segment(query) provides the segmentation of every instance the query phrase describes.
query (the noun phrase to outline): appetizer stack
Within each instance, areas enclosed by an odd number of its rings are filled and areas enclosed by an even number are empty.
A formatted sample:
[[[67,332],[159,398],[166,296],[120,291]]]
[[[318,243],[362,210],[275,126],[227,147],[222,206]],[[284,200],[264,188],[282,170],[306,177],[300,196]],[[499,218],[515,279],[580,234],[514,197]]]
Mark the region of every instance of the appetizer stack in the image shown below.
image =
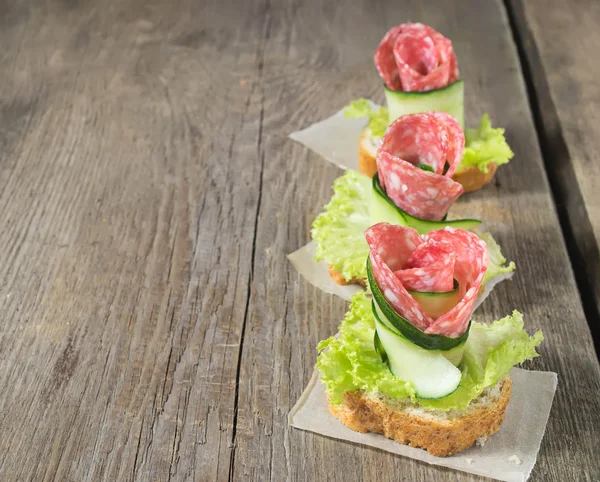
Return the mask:
[[[312,236],[317,245],[316,259],[328,263],[332,278],[339,284],[353,283],[366,284],[365,260],[368,254],[368,247],[363,234],[368,227],[381,221],[414,227],[421,234],[448,226],[470,230],[476,228],[482,221],[474,219],[447,219],[449,210],[454,202],[463,192],[462,185],[453,180],[452,176],[460,163],[464,149],[465,139],[463,132],[456,120],[451,115],[441,112],[430,112],[418,114],[408,114],[394,121],[387,129],[380,143],[376,159],[377,170],[372,179],[350,170],[335,181],[333,197],[313,223]],[[486,241],[492,258],[485,281],[515,270],[514,262],[505,266],[506,260],[490,233],[479,233],[480,237]]]
[[[380,433],[403,444],[422,448],[437,456],[450,456],[495,433],[501,427],[511,392],[510,368],[536,356],[536,348],[543,339],[541,331],[530,337],[524,330],[523,316],[517,311],[491,324],[478,323],[470,318],[487,282],[515,270],[515,263],[508,264],[491,234],[477,231],[480,219],[453,219],[449,213],[454,202],[465,192],[477,189],[489,182],[497,167],[513,157],[500,129],[492,129],[486,115],[477,129],[463,131],[463,85],[451,41],[423,24],[401,24],[386,33],[375,54],[376,67],[385,84],[387,106],[374,110],[365,99],[353,102],[346,112],[349,117],[368,117],[370,122],[360,138],[359,172],[349,171],[335,181],[333,198],[313,223],[312,236],[317,245],[316,259],[328,263],[330,276],[339,284],[356,283],[367,288],[355,294],[337,335],[319,343],[317,366],[326,390],[331,413],[354,431]]]
[[[409,23],[394,27],[386,33],[375,53],[375,64],[383,81],[387,106],[374,111],[365,99],[354,101],[346,110],[346,115],[352,118],[369,117],[369,125],[360,137],[359,170],[370,178],[376,171],[376,153],[386,126],[402,115],[430,111],[446,112],[454,117],[460,125],[464,128],[464,84],[460,77],[458,65],[451,41],[432,28],[419,23]],[[492,129],[488,116],[484,114],[478,127],[474,129],[466,129],[466,147],[460,162],[451,176],[464,187],[464,192],[471,192],[479,189],[491,181],[498,166],[508,163],[513,154],[504,137],[504,129]]]

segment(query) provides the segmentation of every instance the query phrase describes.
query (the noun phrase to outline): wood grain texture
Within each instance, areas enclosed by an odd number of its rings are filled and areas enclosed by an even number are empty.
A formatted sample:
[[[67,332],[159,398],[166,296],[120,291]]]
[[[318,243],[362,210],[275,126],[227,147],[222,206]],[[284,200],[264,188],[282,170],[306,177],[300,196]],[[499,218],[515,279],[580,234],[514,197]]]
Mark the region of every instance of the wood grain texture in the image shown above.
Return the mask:
[[[560,208],[564,211],[564,222],[573,239],[573,245],[575,268],[581,272],[585,290],[595,304],[591,321],[598,349],[600,345],[600,221],[600,152],[598,146],[600,131],[600,64],[597,60],[600,47],[600,34],[597,29],[600,19],[600,3],[592,0],[579,0],[567,3],[554,0],[525,2],[518,0],[511,0],[510,7],[527,62],[538,111],[542,143],[546,147],[544,155],[557,196]]]
[[[541,357],[529,366],[559,371],[559,389],[533,480],[556,481],[591,478],[600,472],[595,450],[600,376],[545,178],[518,63],[504,11],[500,2],[439,2],[437,8],[414,1],[338,5],[327,1],[283,2],[225,0],[197,2],[50,0],[46,2],[0,2],[0,221],[0,304],[3,316],[0,339],[0,480],[207,480],[456,480],[458,473],[288,428],[287,415],[311,375],[317,341],[333,333],[347,306],[343,301],[323,294],[300,280],[284,256],[308,240],[310,224],[328,197],[338,170],[287,139],[287,133],[324,117],[359,95],[383,99],[370,57],[385,28],[408,19],[426,21],[453,38],[469,94],[467,109],[471,125],[485,110],[506,129],[517,158],[500,170],[493,185],[461,202],[458,210],[482,217],[520,270],[514,282],[499,287],[480,315],[490,321],[517,307],[526,313],[530,330],[542,327],[546,335]]]
[[[363,95],[381,102],[383,95],[372,62],[373,50],[388,26],[411,19],[431,24],[453,39],[466,83],[468,120],[472,126],[484,111],[505,128],[516,155],[511,164],[500,169],[493,185],[460,201],[457,212],[483,218],[511,258],[519,264],[515,280],[499,287],[478,317],[490,321],[518,308],[525,313],[529,329],[543,328],[546,336],[541,357],[527,366],[559,372],[559,388],[538,463],[531,480],[585,480],[600,473],[600,466],[594,454],[598,429],[593,413],[600,408],[594,393],[600,387],[600,372],[585,319],[579,301],[543,167],[517,55],[502,3],[488,1],[484,12],[480,2],[440,2],[436,8],[416,2],[381,2],[371,8],[367,2],[335,7],[315,0],[292,5],[270,5],[266,13],[270,33],[265,50],[265,119],[264,156],[269,162],[265,169],[256,245],[255,269],[241,363],[234,469],[234,480],[457,480],[457,473],[288,428],[285,417],[310,377],[318,341],[334,333],[347,305],[309,286],[285,265],[285,255],[309,240],[309,225],[331,194],[330,186],[340,171],[285,138],[287,133],[330,115],[352,99]],[[479,480],[461,473],[460,480]]]
[[[254,53],[262,31],[257,6],[219,2],[128,2],[22,2],[3,5],[0,64],[4,84],[0,94],[0,202],[1,210],[0,299],[3,317],[0,333],[0,480],[224,480],[228,478],[235,409],[236,373],[250,278],[254,228],[259,199],[260,166],[256,159],[261,115],[257,94],[258,68]],[[235,14],[244,21],[234,26],[227,19]]]

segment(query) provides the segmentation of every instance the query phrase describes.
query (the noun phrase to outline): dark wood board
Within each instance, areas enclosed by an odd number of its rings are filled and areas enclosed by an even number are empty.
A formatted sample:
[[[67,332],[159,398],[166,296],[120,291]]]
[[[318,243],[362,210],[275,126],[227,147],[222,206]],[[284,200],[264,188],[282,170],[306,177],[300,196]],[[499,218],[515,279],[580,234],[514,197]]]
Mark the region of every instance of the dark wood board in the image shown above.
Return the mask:
[[[596,342],[596,350],[600,347],[600,157],[598,148],[600,96],[597,80],[600,74],[600,64],[597,60],[600,43],[598,28],[600,21],[600,4],[592,0],[579,0],[571,2],[510,0],[509,6],[520,45],[537,116],[538,126],[548,172],[555,194],[558,209],[562,219],[587,314]]]

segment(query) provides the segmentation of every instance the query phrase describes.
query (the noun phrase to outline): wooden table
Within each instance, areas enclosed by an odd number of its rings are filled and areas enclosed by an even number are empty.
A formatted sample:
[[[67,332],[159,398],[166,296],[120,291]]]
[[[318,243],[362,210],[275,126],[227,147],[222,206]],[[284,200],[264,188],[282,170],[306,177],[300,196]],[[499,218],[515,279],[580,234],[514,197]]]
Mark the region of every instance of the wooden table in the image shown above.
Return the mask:
[[[526,367],[558,372],[560,383],[532,481],[599,480],[600,471],[596,445],[600,435],[600,370],[588,324],[598,333],[600,297],[598,242],[600,229],[598,93],[600,8],[596,2],[466,0],[361,2],[208,0],[203,2],[20,0],[0,6],[0,226],[0,305],[0,481],[253,480],[480,480],[474,477],[289,428],[286,417],[311,375],[318,341],[332,334],[346,309],[345,301],[322,293],[299,278],[284,256],[308,241],[311,222],[331,195],[330,186],[341,171],[287,138],[288,133],[325,117],[359,95],[383,101],[371,55],[388,26],[413,19],[433,25],[453,40],[467,88],[467,122],[473,124],[484,111],[505,128],[516,158],[498,172],[492,185],[459,201],[475,216],[481,216],[518,268],[514,281],[499,286],[477,316],[489,322],[517,308],[525,313],[528,329],[542,328],[546,337],[540,357]]]

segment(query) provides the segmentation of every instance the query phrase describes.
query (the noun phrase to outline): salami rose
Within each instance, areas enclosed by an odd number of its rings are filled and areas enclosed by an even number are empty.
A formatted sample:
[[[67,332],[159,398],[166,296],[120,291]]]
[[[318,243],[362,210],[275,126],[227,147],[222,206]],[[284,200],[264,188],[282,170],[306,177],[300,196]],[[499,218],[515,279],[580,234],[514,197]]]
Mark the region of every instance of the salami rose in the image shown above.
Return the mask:
[[[365,234],[370,250],[370,260],[374,278],[383,295],[394,310],[416,327],[425,333],[442,335],[453,338],[460,336],[466,331],[489,260],[487,245],[474,233],[449,227],[420,236],[413,228],[385,223],[379,223],[368,229]],[[452,290],[455,279],[458,283],[458,303],[446,313],[434,319],[426,313],[408,291],[443,292]]]
[[[465,141],[463,132],[456,120],[451,115],[440,112],[429,112],[402,116],[392,123],[387,129],[376,157],[377,169],[381,186],[396,205],[413,216],[426,220],[439,221],[443,219],[452,204],[463,192],[463,187],[451,178],[462,157]],[[422,168],[427,166],[431,171]]]
[[[386,33],[376,51],[374,59],[378,72],[388,87],[393,91],[420,92],[442,88],[458,80],[459,76],[458,64],[451,41],[432,28],[420,23],[405,23],[392,28]]]

